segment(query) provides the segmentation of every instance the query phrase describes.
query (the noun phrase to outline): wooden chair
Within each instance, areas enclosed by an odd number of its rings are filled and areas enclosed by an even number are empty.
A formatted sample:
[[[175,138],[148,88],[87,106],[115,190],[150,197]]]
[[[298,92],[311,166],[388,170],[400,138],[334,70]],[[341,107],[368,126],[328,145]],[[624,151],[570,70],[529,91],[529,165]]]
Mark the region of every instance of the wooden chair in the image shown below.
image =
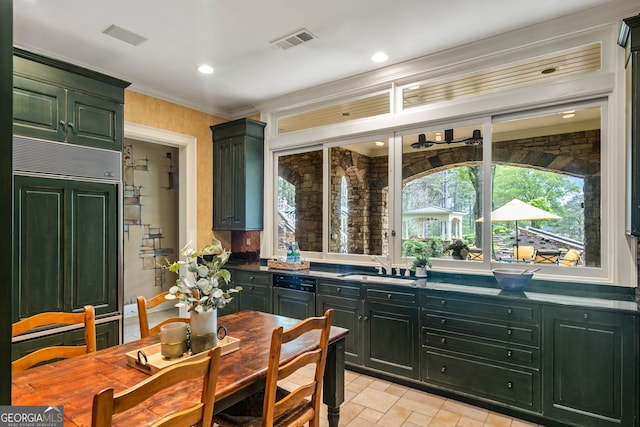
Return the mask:
[[[151,328],[149,327],[148,310],[158,306],[159,304],[171,301],[164,298],[169,294],[168,290],[167,292],[163,292],[147,300],[144,296],[137,296],[137,302],[139,323],[140,333],[140,337],[143,338],[150,336],[155,336],[160,334],[160,330],[162,325],[173,322],[184,322],[189,323],[191,319],[175,317],[165,319],[160,322]]]
[[[332,318],[332,309],[325,311],[324,316],[307,318],[300,323],[286,330],[281,327],[274,330],[272,336],[265,390],[256,394],[218,414],[214,419],[221,427],[238,426],[286,427],[302,426],[308,423],[310,427],[319,427],[322,384],[327,354],[328,344]],[[282,346],[311,331],[320,331],[319,341],[315,348],[300,355],[288,363],[281,363],[280,359]],[[309,364],[315,364],[315,371],[313,379],[309,382],[289,392],[277,387],[278,382],[288,377]]]
[[[517,262],[531,262],[535,257],[536,250],[534,246],[513,246],[513,255]]]
[[[85,305],[83,312],[74,313],[58,312],[46,312],[37,314],[25,319],[15,322],[12,326],[12,336],[14,337],[37,328],[56,325],[84,325],[84,345],[61,345],[42,348],[34,351],[12,362],[12,372],[19,372],[41,363],[60,359],[69,358],[96,351],[96,342],[95,311],[93,305]]]
[[[581,255],[579,251],[575,249],[570,249],[564,255],[559,261],[561,265],[570,266],[576,266],[579,262],[581,258]]]
[[[220,362],[221,348],[217,347],[209,351],[205,357],[192,361],[181,362],[161,370],[139,383],[115,395],[113,388],[104,389],[95,395],[93,399],[92,418],[92,427],[104,427],[111,426],[113,415],[121,413],[139,405],[154,395],[174,385],[184,381],[193,381],[203,377],[202,391],[199,402],[185,408],[177,408],[174,412],[154,421],[153,426],[193,426],[208,427],[212,426],[217,376]],[[135,420],[129,420],[132,426],[136,424]],[[188,396],[185,396],[184,402],[189,402]]]

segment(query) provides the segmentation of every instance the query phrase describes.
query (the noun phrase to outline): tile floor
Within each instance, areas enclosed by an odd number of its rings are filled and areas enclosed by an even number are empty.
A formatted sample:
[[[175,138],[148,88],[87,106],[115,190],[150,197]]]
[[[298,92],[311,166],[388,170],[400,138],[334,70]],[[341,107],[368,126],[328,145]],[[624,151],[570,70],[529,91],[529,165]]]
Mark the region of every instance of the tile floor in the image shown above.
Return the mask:
[[[350,371],[345,372],[345,401],[341,407],[340,426],[349,427],[368,427],[373,426],[398,427],[536,427],[536,424],[512,418],[508,416],[439,396]],[[137,316],[124,319],[124,342],[139,338]],[[149,320],[152,324],[168,315],[172,310],[150,313]],[[312,372],[304,370],[291,377],[289,383],[296,383],[296,377],[300,380],[305,377],[312,376]],[[323,405],[323,416],[320,427],[327,427],[326,409]],[[282,384],[286,389],[288,384]]]

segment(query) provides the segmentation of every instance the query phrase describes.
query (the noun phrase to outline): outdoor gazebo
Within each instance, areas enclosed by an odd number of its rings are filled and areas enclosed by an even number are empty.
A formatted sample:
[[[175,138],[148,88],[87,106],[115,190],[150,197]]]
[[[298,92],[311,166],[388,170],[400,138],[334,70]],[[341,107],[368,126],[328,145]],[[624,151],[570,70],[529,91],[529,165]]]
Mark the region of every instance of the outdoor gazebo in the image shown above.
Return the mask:
[[[403,238],[407,239],[411,237],[427,238],[432,237],[439,237],[443,240],[449,241],[455,238],[460,238],[462,235],[462,220],[465,213],[437,207],[427,207],[403,212]],[[437,221],[440,225],[438,235],[428,235],[427,221]],[[419,223],[417,236],[409,236],[408,226],[413,223]]]

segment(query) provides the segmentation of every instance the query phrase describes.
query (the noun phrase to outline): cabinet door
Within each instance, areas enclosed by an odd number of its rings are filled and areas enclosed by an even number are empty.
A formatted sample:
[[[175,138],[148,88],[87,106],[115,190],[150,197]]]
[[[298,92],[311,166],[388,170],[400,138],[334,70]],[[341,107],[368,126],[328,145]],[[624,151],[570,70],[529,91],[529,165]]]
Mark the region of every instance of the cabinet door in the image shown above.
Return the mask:
[[[243,286],[243,290],[239,294],[239,310],[252,310],[270,313],[271,311],[271,306],[270,287],[250,284]]]
[[[419,379],[419,332],[418,328],[419,322],[419,312],[418,308],[378,303],[367,302],[365,304],[365,347],[364,360],[365,366],[402,376],[415,379]]]
[[[65,134],[66,110],[65,92],[63,88],[18,76],[14,76],[13,101],[13,133],[21,135],[57,141],[65,141]]]
[[[318,294],[316,298],[316,314],[321,315],[328,309],[333,309],[333,313],[332,324],[349,330],[345,343],[345,358],[346,362],[358,365],[362,365],[363,361],[362,354],[362,307],[363,303],[360,299],[344,298],[327,295]]]
[[[122,126],[123,120],[122,105],[109,100],[76,92],[69,91],[67,97],[67,142],[93,147],[121,151],[122,147],[123,130]]]
[[[281,315],[298,319],[304,319],[315,315],[315,293],[303,291],[281,288],[273,288],[274,298],[274,313]]]
[[[14,321],[44,311],[71,311],[87,304],[94,305],[98,314],[117,310],[117,190],[115,184],[108,184],[23,176],[15,176],[14,205],[15,226],[14,267]]]
[[[592,310],[583,310],[575,308],[544,307],[543,377],[543,411],[545,416],[580,425],[599,426],[634,425],[637,407],[637,395],[635,389],[637,373],[635,367],[637,362],[634,357],[635,347],[635,318],[631,315]]]
[[[214,142],[214,204],[213,209],[214,221],[214,229],[231,229],[234,215],[234,187],[235,182],[234,175],[235,169],[233,163],[233,158],[232,143],[231,138]]]

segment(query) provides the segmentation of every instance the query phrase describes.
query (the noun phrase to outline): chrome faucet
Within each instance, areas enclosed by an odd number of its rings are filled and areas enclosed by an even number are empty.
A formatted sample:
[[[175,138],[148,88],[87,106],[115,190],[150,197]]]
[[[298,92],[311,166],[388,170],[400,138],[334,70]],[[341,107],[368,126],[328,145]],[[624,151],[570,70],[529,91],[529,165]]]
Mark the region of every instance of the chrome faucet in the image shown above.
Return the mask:
[[[389,275],[393,275],[392,264],[390,254],[386,254],[386,260],[384,260],[377,256],[373,256],[372,255],[371,260],[376,261],[384,268],[385,272],[385,274]]]

